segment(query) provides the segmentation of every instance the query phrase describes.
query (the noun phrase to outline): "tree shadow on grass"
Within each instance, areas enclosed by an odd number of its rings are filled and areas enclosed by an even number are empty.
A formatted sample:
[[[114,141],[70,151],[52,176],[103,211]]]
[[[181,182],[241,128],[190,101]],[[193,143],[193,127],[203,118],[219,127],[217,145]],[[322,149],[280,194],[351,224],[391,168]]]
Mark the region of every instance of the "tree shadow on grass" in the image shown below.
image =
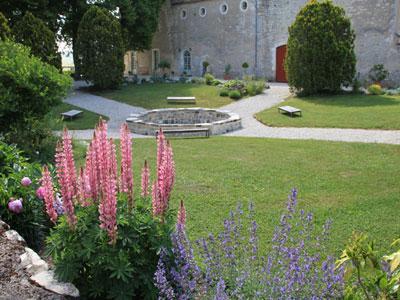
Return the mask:
[[[346,94],[342,95],[338,95],[334,96],[330,95],[325,95],[308,97],[304,97],[298,98],[306,102],[318,105],[335,106],[350,107],[361,107],[384,106],[396,106],[400,105],[400,98],[396,98],[391,96],[381,95],[373,95],[351,94]]]

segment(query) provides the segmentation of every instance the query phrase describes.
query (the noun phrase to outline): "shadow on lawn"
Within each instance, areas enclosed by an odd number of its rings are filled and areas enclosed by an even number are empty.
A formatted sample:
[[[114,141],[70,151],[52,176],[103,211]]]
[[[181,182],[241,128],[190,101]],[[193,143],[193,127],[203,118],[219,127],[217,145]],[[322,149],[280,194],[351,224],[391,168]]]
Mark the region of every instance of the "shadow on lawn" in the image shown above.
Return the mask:
[[[397,99],[389,96],[382,95],[382,96],[365,95],[361,95],[347,94],[349,95],[328,96],[324,95],[323,96],[303,97],[298,99],[304,100],[303,101],[318,105],[334,106],[351,107],[362,107],[379,106],[400,105],[400,98]]]

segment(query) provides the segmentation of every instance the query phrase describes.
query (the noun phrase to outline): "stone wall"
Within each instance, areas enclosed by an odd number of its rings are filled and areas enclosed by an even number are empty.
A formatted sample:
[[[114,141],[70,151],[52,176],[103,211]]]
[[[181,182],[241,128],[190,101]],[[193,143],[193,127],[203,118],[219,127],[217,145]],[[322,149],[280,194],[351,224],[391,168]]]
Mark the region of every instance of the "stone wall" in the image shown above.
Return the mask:
[[[160,27],[154,38],[153,48],[160,49],[161,59],[169,60],[176,75],[183,73],[183,54],[185,50],[189,50],[192,58],[192,75],[197,76],[202,75],[202,62],[207,60],[210,64],[209,70],[218,77],[222,77],[225,65],[232,64],[232,76],[240,75],[244,72],[241,66],[243,62],[248,62],[250,66],[246,73],[266,77],[274,81],[275,73],[276,48],[286,43],[288,35],[288,28],[293,21],[300,8],[306,4],[307,0],[247,0],[248,8],[244,11],[240,8],[241,0],[200,1],[196,0],[173,0],[167,1],[161,14]],[[356,32],[356,50],[358,61],[357,68],[362,77],[366,76],[369,70],[374,64],[383,63],[389,70],[393,81],[400,82],[400,7],[399,0],[334,0],[335,3],[342,6],[351,18],[353,26]],[[229,7],[226,14],[221,14],[220,7],[224,3]],[[200,16],[200,8],[206,8],[206,16]],[[186,10],[186,17],[182,17],[182,10]]]

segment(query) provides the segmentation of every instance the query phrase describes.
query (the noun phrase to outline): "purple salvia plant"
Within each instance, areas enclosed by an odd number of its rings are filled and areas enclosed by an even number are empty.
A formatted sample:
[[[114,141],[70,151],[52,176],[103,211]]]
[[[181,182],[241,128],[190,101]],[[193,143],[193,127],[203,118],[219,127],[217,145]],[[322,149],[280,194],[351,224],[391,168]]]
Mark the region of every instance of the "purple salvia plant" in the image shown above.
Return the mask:
[[[160,299],[171,299],[166,296],[174,294],[176,299],[252,299],[257,298],[266,299],[315,299],[340,298],[343,294],[343,269],[335,269],[334,260],[330,257],[326,258],[321,254],[325,253],[324,245],[327,239],[331,222],[327,221],[320,235],[315,235],[316,231],[313,224],[313,216],[297,209],[297,190],[294,189],[288,199],[286,211],[282,216],[273,236],[270,252],[260,254],[259,241],[257,234],[258,226],[254,219],[254,211],[252,203],[249,207],[247,222],[243,223],[243,212],[240,205],[224,223],[224,230],[215,238],[212,234],[196,242],[197,248],[194,250],[184,231],[184,227],[178,227],[172,238],[173,247],[172,252],[173,260],[169,262],[164,254],[161,258],[155,277],[156,285],[160,292]],[[201,260],[202,269],[198,266],[193,254],[196,249]]]

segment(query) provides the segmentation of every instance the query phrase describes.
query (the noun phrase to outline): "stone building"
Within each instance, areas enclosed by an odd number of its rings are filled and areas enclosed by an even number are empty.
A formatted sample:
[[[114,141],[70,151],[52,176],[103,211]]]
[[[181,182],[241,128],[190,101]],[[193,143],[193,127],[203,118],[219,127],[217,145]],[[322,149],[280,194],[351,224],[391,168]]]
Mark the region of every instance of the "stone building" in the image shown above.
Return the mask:
[[[154,37],[152,49],[141,53],[129,52],[125,55],[126,73],[142,75],[162,74],[158,67],[160,60],[167,60],[171,65],[170,72],[177,77],[185,71],[188,75],[200,76],[204,73],[203,62],[206,61],[210,64],[208,70],[218,77],[222,77],[226,66],[231,65],[231,77],[240,76],[245,73],[265,77],[271,80],[285,81],[283,66],[288,35],[288,30],[302,6],[306,4],[308,0],[167,0],[160,14],[159,28]],[[350,18],[356,35],[357,70],[364,78],[374,64],[383,64],[390,72],[391,80],[400,83],[400,0],[334,0],[334,3],[343,7]],[[244,62],[248,63],[249,69],[241,68]]]

